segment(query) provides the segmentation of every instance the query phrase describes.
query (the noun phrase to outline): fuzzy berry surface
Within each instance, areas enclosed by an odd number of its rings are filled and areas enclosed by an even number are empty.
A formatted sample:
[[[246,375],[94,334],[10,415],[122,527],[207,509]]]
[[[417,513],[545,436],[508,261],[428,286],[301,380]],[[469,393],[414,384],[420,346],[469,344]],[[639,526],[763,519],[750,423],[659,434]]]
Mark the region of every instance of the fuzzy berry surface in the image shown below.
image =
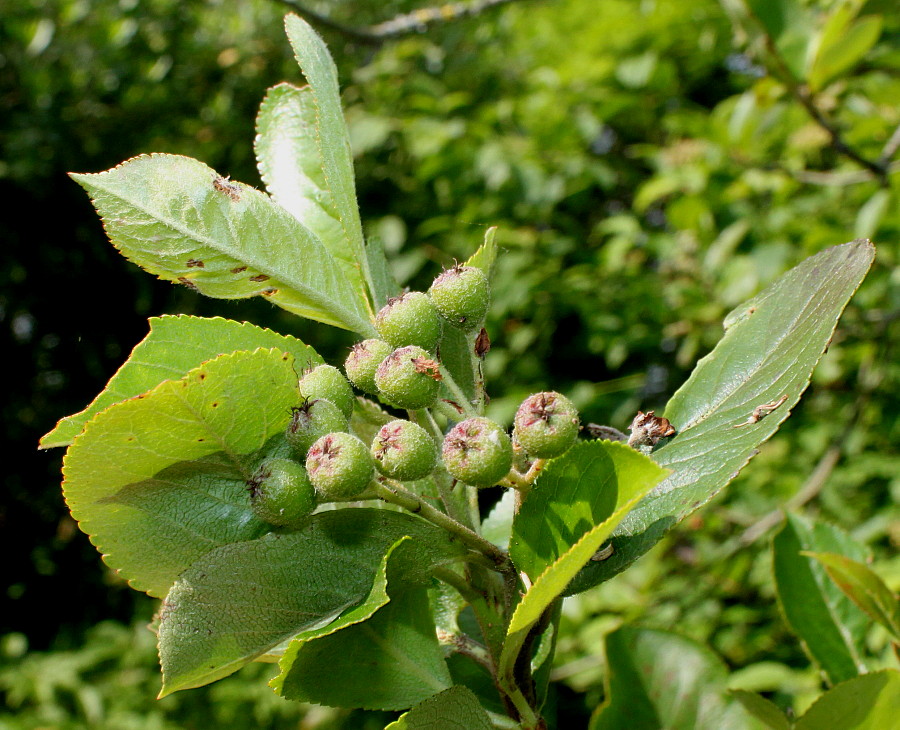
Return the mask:
[[[429,297],[440,316],[454,327],[467,331],[473,331],[479,328],[484,320],[490,301],[490,287],[488,279],[481,269],[468,266],[454,266],[437,276],[428,291]]]
[[[330,365],[319,365],[303,375],[299,382],[299,389],[302,396],[309,399],[326,399],[335,404],[348,420],[352,414],[355,398],[352,388],[347,380],[338,368]]]
[[[409,292],[399,297],[390,299],[387,305],[380,310],[376,316],[375,326],[381,338],[396,348],[410,345],[414,345],[430,351],[435,349],[440,338],[442,326],[441,320],[429,297],[424,292]]]
[[[411,481],[426,477],[435,467],[437,460],[437,445],[425,429],[415,423],[401,419],[397,419],[384,425],[376,435],[371,446],[371,450],[377,469],[386,476],[402,481]]]
[[[291,419],[285,433],[286,439],[291,448],[294,455],[304,460],[309,449],[316,440],[329,433],[340,431],[346,431],[348,427],[348,419],[332,401],[322,398],[305,400],[301,406],[293,408]]]
[[[425,349],[415,346],[407,346],[395,350],[381,363],[376,371],[375,380],[379,395],[389,403],[401,408],[412,409],[426,408],[434,404],[437,399],[442,377],[439,370],[439,365]]]
[[[260,519],[273,525],[289,528],[298,528],[313,511],[317,503],[315,491],[306,470],[298,462],[281,458],[270,458],[263,461],[248,481],[251,509]]]
[[[374,476],[375,470],[374,461],[367,446],[357,437],[348,433],[336,432],[324,436],[317,440],[309,450],[306,460],[306,467],[311,481],[322,501],[331,501],[356,497],[364,491]]]
[[[375,374],[379,365],[395,348],[383,340],[373,338],[364,340],[354,345],[345,361],[344,366],[347,377],[353,385],[368,394],[377,394],[377,387],[375,383]]]
[[[452,428],[445,437],[442,447],[442,458],[449,473],[456,479],[467,484],[480,488],[493,486],[508,473],[512,465],[513,453],[512,441],[503,428],[491,420],[481,417],[474,417],[461,422]]]
[[[580,428],[578,411],[569,399],[559,393],[550,391],[534,394],[524,400],[517,411],[514,421],[513,436],[529,456],[536,458],[553,458],[567,451],[574,443]]]

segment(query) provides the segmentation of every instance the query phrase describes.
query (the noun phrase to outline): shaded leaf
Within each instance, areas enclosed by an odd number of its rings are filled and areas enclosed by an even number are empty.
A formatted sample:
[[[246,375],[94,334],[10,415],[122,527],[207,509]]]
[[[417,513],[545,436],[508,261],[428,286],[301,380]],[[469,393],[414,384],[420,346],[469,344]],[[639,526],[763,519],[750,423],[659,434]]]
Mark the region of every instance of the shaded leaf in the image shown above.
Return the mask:
[[[542,570],[515,609],[509,624],[499,663],[500,682],[510,688],[514,683],[513,672],[516,660],[528,634],[555,600],[563,594],[570,582],[597,551],[624,517],[663,477],[665,472],[645,457],[623,444],[595,441],[577,445],[550,464],[556,467],[547,484],[542,483],[550,467],[541,475],[536,486],[523,503],[514,521],[511,557],[524,572]],[[574,530],[567,529],[561,520],[568,512],[563,504],[567,497],[577,501],[570,514],[573,520],[578,520]],[[582,497],[591,484],[604,491],[604,497],[600,502]],[[550,533],[546,539],[541,535],[542,529]],[[566,550],[569,539],[575,542]]]
[[[517,567],[534,580],[563,555],[587,533],[610,518],[613,514],[634,501],[636,495],[643,496],[665,476],[666,472],[647,457],[624,444],[605,441],[588,441],[577,444],[560,457],[550,461],[525,499],[514,519],[509,553]]]
[[[439,529],[411,515],[391,511],[356,508],[316,513],[300,531],[289,534],[271,534],[262,539],[224,546],[204,556],[181,574],[165,600],[160,627],[160,653],[163,670],[163,695],[182,689],[203,685],[227,675],[285,641],[307,630],[333,631],[370,617],[386,600],[386,575],[402,584],[428,582],[428,571],[436,564],[459,558],[461,550]],[[412,538],[391,550],[405,535]]]
[[[767,727],[749,714],[739,702],[727,694],[727,668],[707,647],[670,632],[624,626],[606,637],[606,651],[609,668],[607,683],[607,701],[595,711],[589,730],[750,730]]]
[[[214,298],[238,299],[260,295],[295,314],[370,336],[375,333],[361,284],[349,278],[319,239],[265,194],[243,184],[227,181],[206,165],[190,158],[174,155],[155,154],[136,157],[106,172],[70,175],[87,190],[103,220],[109,239],[128,259],[161,278],[186,285]]]
[[[822,730],[826,728],[851,728],[855,730],[884,730],[895,727],[900,716],[900,673],[896,670],[885,670],[860,676],[837,685],[820,697],[794,725],[795,730]]]
[[[425,588],[411,588],[400,591],[391,590],[391,600],[364,621],[344,627],[340,631],[299,637],[291,643],[280,663],[281,674],[270,683],[284,698],[340,707],[392,710],[406,709],[451,685],[450,675],[437,639]]]
[[[61,420],[55,429],[41,439],[41,449],[67,445],[78,435],[86,422],[98,412],[115,403],[143,394],[165,380],[180,378],[190,370],[219,355],[241,350],[251,351],[260,348],[275,348],[292,355],[301,366],[320,364],[324,362],[315,350],[293,337],[282,335],[254,325],[221,318],[204,318],[185,315],[165,316],[149,318],[150,332],[135,348],[104,389],[85,410]]]
[[[615,553],[609,560],[588,565],[569,590],[579,592],[616,575],[655,545],[668,529],[708,501],[726,486],[784,421],[808,384],[810,375],[829,342],[842,311],[867,272],[874,257],[874,246],[861,240],[828,249],[802,262],[750,301],[735,309],[725,320],[725,335],[711,353],[701,360],[686,383],[673,396],[664,413],[677,430],[678,435],[651,455],[654,461],[673,472],[629,514],[612,537]],[[740,427],[759,405],[774,403],[785,394],[788,399],[756,423]]]
[[[866,557],[864,548],[835,527],[824,524],[812,524],[797,515],[788,515],[786,523],[773,542],[773,567],[779,601],[784,616],[793,631],[800,639],[808,654],[821,668],[832,684],[849,679],[866,670],[861,657],[869,624],[867,616],[855,606],[828,577],[822,565],[801,553],[806,551],[839,553],[860,561]]]
[[[880,577],[865,565],[844,555],[832,553],[805,552],[802,554],[816,559],[824,566],[829,576],[836,584],[855,604],[875,621],[888,630],[896,639],[900,640],[900,601],[885,584]]]
[[[773,703],[757,693],[743,690],[732,690],[731,695],[743,705],[745,709],[765,726],[771,730],[791,730],[792,724],[784,712]]]
[[[274,350],[261,350],[220,356],[195,369],[179,380],[163,382],[145,395],[113,405],[91,419],[69,449],[64,460],[64,495],[72,514],[111,567],[119,571],[134,588],[163,597],[179,573],[209,551],[226,544],[256,538],[270,529],[252,513],[246,482],[258,460],[283,433],[290,417],[290,408],[300,401],[292,356]]]
[[[454,686],[427,699],[402,715],[399,719],[387,726],[384,730],[490,730],[493,726],[473,693],[465,687]]]

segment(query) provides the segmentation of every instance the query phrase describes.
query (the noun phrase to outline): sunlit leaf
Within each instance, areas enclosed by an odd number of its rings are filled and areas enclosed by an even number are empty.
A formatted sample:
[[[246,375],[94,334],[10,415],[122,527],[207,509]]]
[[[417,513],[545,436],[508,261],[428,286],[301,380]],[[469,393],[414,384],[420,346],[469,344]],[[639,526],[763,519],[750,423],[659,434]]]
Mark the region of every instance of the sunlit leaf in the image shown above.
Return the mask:
[[[193,368],[222,354],[242,350],[252,351],[261,348],[274,348],[290,354],[301,367],[323,363],[317,352],[294,337],[285,336],[254,325],[221,318],[207,318],[179,315],[149,318],[150,332],[135,348],[104,389],[85,410],[61,420],[55,429],[41,439],[41,449],[68,445],[96,413],[113,404],[145,393],[163,381],[180,378]]]
[[[227,180],[201,162],[183,156],[156,154],[136,157],[108,171],[95,174],[72,174],[73,178],[87,190],[103,220],[109,239],[128,259],[161,278],[183,284],[214,298],[238,299],[261,295],[295,314],[367,335],[375,334],[368,305],[358,284],[350,280],[321,241],[308,229],[266,195],[246,185]]]
[[[569,589],[573,592],[584,590],[617,574],[650,549],[674,525],[721,491],[756,453],[758,446],[773,435],[808,386],[812,371],[828,345],[840,315],[867,272],[874,258],[874,248],[869,241],[860,240],[827,249],[802,262],[750,301],[736,308],[725,320],[725,335],[711,353],[701,360],[687,382],[674,394],[664,413],[676,429],[678,435],[651,455],[654,461],[673,472],[628,515],[612,537],[615,553],[607,561],[590,563]],[[748,423],[757,407],[779,402],[785,394],[787,398],[773,410],[763,413],[756,423]]]

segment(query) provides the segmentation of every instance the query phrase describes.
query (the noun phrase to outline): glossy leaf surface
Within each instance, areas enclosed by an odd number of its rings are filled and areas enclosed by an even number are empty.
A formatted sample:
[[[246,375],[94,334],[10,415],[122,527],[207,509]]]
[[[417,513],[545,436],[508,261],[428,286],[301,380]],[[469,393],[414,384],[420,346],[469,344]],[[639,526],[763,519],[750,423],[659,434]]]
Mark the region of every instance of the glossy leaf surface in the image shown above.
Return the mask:
[[[795,267],[754,298],[734,310],[725,320],[725,335],[713,351],[699,362],[696,369],[667,405],[665,414],[678,432],[672,440],[653,453],[652,460],[673,472],[627,516],[612,538],[616,553],[607,561],[590,564],[572,585],[572,592],[582,591],[615,575],[653,547],[668,529],[711,499],[732,480],[755,453],[758,446],[773,435],[808,386],[811,373],[827,347],[841,313],[866,274],[874,258],[874,248],[869,241],[859,240],[824,250]],[[776,403],[786,394],[786,400],[753,423],[747,423],[759,406]]]
[[[822,523],[813,524],[796,515],[788,515],[786,523],[773,542],[773,567],[780,606],[791,629],[800,639],[811,658],[817,662],[832,684],[852,678],[865,671],[862,655],[870,620],[838,587],[828,576],[820,563],[802,553],[809,551],[838,553],[858,561],[866,558],[865,549],[837,528]]]

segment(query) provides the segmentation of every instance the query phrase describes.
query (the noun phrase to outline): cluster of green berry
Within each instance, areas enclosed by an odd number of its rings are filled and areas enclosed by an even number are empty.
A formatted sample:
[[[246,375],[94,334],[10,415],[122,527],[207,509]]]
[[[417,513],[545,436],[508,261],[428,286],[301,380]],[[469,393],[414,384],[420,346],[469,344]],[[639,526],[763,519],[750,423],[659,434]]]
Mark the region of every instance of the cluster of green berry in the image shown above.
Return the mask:
[[[351,385],[393,407],[412,410],[430,408],[437,402],[443,375],[436,355],[444,324],[472,333],[481,328],[489,304],[489,282],[479,268],[457,265],[437,276],[428,292],[410,292],[391,300],[375,317],[379,339],[367,339],[355,345],[344,363],[346,378],[335,366],[321,365],[304,374],[298,385],[305,402],[294,410],[285,436],[294,458],[265,458],[248,482],[253,510],[264,521],[287,528],[298,528],[319,502],[361,498],[377,474],[398,481],[414,481],[430,475],[440,464],[454,480],[476,487],[490,487],[502,481],[512,470],[516,448],[532,459],[548,459],[561,455],[574,443],[580,427],[577,410],[568,399],[556,392],[539,393],[524,400],[516,414],[512,439],[501,426],[482,416],[468,417],[451,427],[441,442],[418,423],[398,418],[383,425],[369,446],[349,431],[355,398]]]

